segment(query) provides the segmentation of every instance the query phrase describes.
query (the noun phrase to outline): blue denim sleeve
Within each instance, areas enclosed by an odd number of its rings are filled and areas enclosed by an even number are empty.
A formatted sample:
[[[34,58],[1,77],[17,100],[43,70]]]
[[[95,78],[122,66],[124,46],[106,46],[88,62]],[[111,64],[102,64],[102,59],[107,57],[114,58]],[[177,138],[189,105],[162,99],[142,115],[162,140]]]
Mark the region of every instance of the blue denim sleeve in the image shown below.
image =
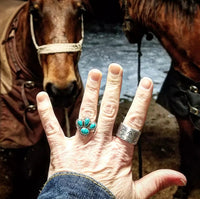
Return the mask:
[[[73,172],[61,172],[53,175],[45,184],[41,192],[38,197],[38,199],[114,199],[115,197],[106,187],[92,178],[88,176],[81,174]]]

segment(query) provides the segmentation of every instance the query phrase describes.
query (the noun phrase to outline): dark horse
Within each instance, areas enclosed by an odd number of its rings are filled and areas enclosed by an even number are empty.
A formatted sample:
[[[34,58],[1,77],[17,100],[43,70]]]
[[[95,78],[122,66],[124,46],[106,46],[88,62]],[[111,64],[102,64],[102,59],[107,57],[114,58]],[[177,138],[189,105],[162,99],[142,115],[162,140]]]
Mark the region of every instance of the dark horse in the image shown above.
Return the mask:
[[[55,112],[62,127],[66,130],[66,126],[70,123],[71,132],[74,132],[75,126],[75,118],[77,118],[83,91],[82,81],[78,69],[78,62],[82,46],[83,38],[83,18],[84,2],[80,0],[30,0],[27,2],[7,0],[1,0],[0,5],[0,40],[1,38],[0,50],[0,108],[0,198],[36,198],[47,176],[49,159],[49,150],[40,121],[37,111],[35,98],[38,92],[42,90],[46,90],[50,97],[55,108]],[[70,120],[66,119],[66,112]]]
[[[124,27],[125,33],[131,43],[140,43],[143,36],[150,31],[155,35],[166,50],[172,59],[171,68],[161,90],[158,102],[173,113],[176,117],[180,128],[180,140],[179,145],[181,158],[180,171],[186,175],[188,182],[186,187],[181,190],[180,187],[174,196],[174,198],[187,198],[190,191],[200,185],[200,103],[200,58],[199,54],[200,50],[200,0],[121,0],[120,4],[123,9],[124,15]]]

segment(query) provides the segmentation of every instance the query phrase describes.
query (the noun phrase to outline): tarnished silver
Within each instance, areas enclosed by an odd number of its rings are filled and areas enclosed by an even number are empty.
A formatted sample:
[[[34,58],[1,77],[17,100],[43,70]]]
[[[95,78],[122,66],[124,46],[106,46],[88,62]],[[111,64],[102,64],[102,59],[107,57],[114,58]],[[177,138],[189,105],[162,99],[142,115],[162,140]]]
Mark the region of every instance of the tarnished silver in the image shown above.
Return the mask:
[[[122,139],[123,140],[135,145],[136,145],[140,137],[141,133],[140,131],[133,129],[122,123],[121,123],[118,129],[116,136]]]

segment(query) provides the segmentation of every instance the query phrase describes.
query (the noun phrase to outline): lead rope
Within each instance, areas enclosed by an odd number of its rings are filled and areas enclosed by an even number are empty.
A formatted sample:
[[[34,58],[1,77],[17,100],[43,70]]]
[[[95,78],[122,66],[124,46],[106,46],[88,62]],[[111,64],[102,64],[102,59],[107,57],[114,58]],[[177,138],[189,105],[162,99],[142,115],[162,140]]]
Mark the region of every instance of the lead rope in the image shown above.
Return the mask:
[[[138,69],[137,73],[138,71],[137,76],[138,80],[137,80],[138,82],[138,86],[141,79],[141,58],[142,54],[141,49],[141,43],[142,39],[137,43],[138,51],[137,49],[138,57]],[[139,138],[138,147],[138,157],[139,167],[138,165],[139,178],[142,178],[143,174],[142,173],[143,164],[142,157],[142,148],[140,139]],[[153,39],[153,37],[152,33],[148,32],[146,34],[146,40],[149,41]]]
[[[141,79],[141,55],[142,57],[141,48],[141,42],[140,40],[137,44],[138,61],[138,65],[137,78],[137,84],[138,86]],[[137,145],[138,145],[138,165],[139,163],[138,168],[139,178],[143,177],[142,176],[142,150],[141,143],[140,138]],[[129,15],[128,6],[127,0],[122,0],[123,10],[124,8],[125,21],[127,22],[128,20],[128,22],[132,21]],[[123,25],[124,31],[129,30],[128,25],[127,27],[127,23],[124,23]]]
[[[137,44],[138,61],[138,65],[137,78],[137,82],[138,86],[141,79],[141,55],[142,57],[141,48],[141,42],[140,40]],[[141,141],[139,138],[138,145],[138,159],[139,167],[138,165],[139,178],[142,178],[142,169],[143,165],[142,156],[142,150]]]

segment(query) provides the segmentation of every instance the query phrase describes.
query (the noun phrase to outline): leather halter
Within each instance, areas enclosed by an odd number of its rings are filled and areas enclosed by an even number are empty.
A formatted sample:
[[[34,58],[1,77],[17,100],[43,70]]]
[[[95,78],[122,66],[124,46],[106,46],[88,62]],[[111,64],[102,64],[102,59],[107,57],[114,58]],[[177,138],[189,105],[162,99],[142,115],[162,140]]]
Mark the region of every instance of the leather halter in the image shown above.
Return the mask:
[[[81,15],[81,36],[82,36],[81,40],[77,43],[58,43],[42,45],[40,46],[37,44],[34,32],[33,17],[31,13],[30,15],[30,27],[32,40],[34,45],[37,50],[39,62],[40,60],[40,55],[43,54],[61,53],[66,52],[78,52],[82,50],[82,46],[84,35],[84,28],[83,15]]]
[[[189,119],[193,124],[195,129],[200,130],[200,82],[195,82],[187,77],[183,75],[179,72],[175,71],[173,67],[171,67],[170,71],[169,71],[164,83],[159,94],[157,101],[158,103],[169,111],[176,116],[183,119]]]

